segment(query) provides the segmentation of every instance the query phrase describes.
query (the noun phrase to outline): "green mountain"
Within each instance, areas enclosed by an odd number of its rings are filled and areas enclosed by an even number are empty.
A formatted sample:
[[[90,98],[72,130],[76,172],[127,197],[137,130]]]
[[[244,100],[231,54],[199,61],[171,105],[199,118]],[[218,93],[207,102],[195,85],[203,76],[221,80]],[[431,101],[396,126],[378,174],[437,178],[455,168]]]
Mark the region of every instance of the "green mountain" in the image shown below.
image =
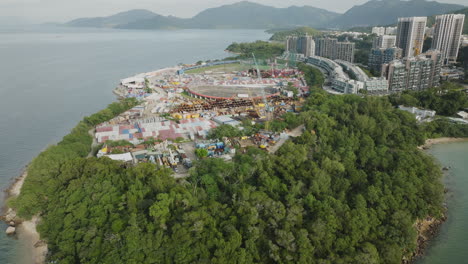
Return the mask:
[[[345,13],[331,22],[329,26],[333,27],[344,28],[378,25],[386,25],[395,23],[399,17],[420,16],[428,16],[445,13],[464,8],[462,5],[439,3],[434,1],[418,0],[405,1],[403,0],[372,0],[362,5],[356,5]]]
[[[318,36],[323,34],[322,32],[316,29],[308,27],[300,27],[295,29],[280,31],[274,32],[273,36],[269,39],[275,41],[285,41],[288,36],[302,36],[306,34],[310,36]]]
[[[199,28],[204,29],[229,28],[265,29],[279,27],[317,26],[327,24],[335,18],[339,16],[339,14],[322,9],[306,6],[301,7],[293,6],[286,8],[278,8],[244,1],[237,3],[208,9],[189,19],[183,19],[172,16],[162,16],[146,10],[133,10],[108,17],[86,18],[78,19],[67,23],[68,26],[85,27],[105,27],[131,29],[154,29],[177,28]]]

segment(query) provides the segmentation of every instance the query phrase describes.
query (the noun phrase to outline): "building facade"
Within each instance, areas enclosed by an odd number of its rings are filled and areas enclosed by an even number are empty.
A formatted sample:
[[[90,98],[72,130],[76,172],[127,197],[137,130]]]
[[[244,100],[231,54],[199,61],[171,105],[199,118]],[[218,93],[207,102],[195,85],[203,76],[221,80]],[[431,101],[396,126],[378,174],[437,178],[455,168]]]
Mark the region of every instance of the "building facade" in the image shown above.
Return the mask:
[[[374,37],[373,46],[374,49],[383,48],[385,49],[395,47],[396,43],[396,36],[394,35],[382,35],[375,38]]]
[[[402,49],[394,47],[390,47],[392,48],[380,48],[372,49],[369,55],[369,61],[368,65],[370,69],[376,72],[380,73],[382,68],[383,63],[384,64],[389,63],[394,60],[403,58],[402,57]]]
[[[440,51],[444,65],[455,63],[457,60],[458,53],[461,43],[461,39],[465,16],[466,15],[460,14],[448,14],[436,16],[432,46],[432,48]]]
[[[346,61],[350,62],[354,62],[354,57],[355,43],[347,41],[343,42],[338,42],[338,40],[334,38],[319,38],[316,42],[315,55],[326,58],[331,59],[337,59]]]
[[[290,52],[291,53],[296,53],[301,54],[307,57],[315,55],[315,42],[313,38],[310,36],[306,35],[299,37],[295,36],[291,36],[287,38],[286,43],[286,51]]]
[[[396,46],[403,50],[403,57],[412,57],[421,54],[423,47],[425,30],[427,19],[426,17],[408,17],[406,18],[399,18],[398,21],[396,41]]]
[[[395,60],[382,66],[382,76],[388,79],[389,85],[389,90],[394,91],[414,90],[417,91],[423,90],[440,85],[440,72],[442,63],[442,59],[439,51],[432,50],[415,57],[405,58],[401,60]]]
[[[372,29],[372,33],[377,35],[378,36],[385,35],[386,28],[384,27],[373,27]]]

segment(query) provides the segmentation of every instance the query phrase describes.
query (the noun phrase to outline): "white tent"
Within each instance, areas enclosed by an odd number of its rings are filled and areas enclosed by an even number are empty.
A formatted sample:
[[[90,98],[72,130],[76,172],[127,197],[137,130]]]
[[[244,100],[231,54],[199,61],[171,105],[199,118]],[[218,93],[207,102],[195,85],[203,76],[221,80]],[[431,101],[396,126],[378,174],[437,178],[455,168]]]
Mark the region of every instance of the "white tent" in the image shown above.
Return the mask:
[[[132,157],[131,153],[126,153],[122,154],[115,154],[105,156],[108,157],[113,160],[122,161],[126,162],[133,161],[133,157]]]

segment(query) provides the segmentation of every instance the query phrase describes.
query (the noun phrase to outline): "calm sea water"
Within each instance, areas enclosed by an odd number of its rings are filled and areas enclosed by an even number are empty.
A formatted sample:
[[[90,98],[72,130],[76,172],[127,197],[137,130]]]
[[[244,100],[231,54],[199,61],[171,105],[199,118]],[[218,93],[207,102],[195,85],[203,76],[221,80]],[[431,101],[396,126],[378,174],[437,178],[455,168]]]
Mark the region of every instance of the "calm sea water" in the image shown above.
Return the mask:
[[[435,145],[431,148],[430,152],[443,166],[452,167],[445,177],[444,182],[449,192],[447,193],[448,219],[442,226],[439,235],[435,237],[427,251],[427,255],[418,261],[417,264],[449,264],[468,263],[468,248],[467,244],[468,240],[468,143],[452,143],[448,144]]]
[[[200,60],[223,58],[229,55],[223,51],[230,43],[268,39],[269,35],[260,30],[190,30],[168,31],[136,31],[62,28],[49,26],[27,27],[29,28],[0,27],[0,190],[6,189],[27,163],[48,145],[56,143],[85,116],[96,112],[116,99],[111,90],[117,85],[119,80],[137,73],[149,71],[182,63],[191,63]],[[0,264],[28,264],[32,263],[27,241],[17,240],[5,237],[4,231],[6,227],[2,222],[0,226]],[[2,205],[4,197],[0,195]]]

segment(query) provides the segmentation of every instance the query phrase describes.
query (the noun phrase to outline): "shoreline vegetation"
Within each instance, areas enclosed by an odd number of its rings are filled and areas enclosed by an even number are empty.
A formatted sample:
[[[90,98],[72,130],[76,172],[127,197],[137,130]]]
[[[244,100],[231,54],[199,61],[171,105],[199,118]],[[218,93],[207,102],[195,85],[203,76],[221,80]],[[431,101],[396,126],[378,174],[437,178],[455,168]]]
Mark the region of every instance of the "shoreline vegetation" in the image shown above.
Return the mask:
[[[33,160],[22,175],[10,188],[5,218],[14,215],[16,220],[29,219],[18,226],[18,231],[35,237],[35,257],[43,262],[48,251],[53,261],[89,260],[93,258],[109,264],[114,259],[128,256],[135,248],[136,241],[153,241],[151,234],[158,234],[158,253],[139,254],[123,260],[143,263],[148,256],[160,261],[167,258],[166,254],[174,254],[173,258],[190,262],[202,257],[209,259],[205,252],[216,251],[214,262],[240,258],[246,262],[268,260],[282,261],[291,260],[307,263],[314,259],[336,261],[360,261],[365,259],[410,262],[423,253],[428,241],[446,217],[442,203],[443,185],[437,181],[442,173],[430,158],[418,151],[436,144],[468,140],[464,138],[435,138],[422,142],[424,137],[440,131],[439,127],[423,130],[410,114],[394,109],[387,98],[348,96],[334,97],[319,89],[320,75],[311,70],[309,79],[314,82],[312,96],[307,100],[303,112],[284,121],[293,128],[304,123],[306,132],[284,145],[276,155],[268,155],[256,149],[251,149],[234,160],[235,165],[212,159],[202,160],[183,186],[171,178],[169,171],[145,163],[128,169],[106,159],[85,159],[91,150],[92,136],[87,132],[98,124],[108,120],[136,105],[136,100],[126,98],[83,120],[55,146],[50,147]],[[174,240],[188,232],[185,226],[192,226],[197,235],[196,241],[186,237],[183,242]],[[81,241],[79,247],[92,249],[79,251],[73,247],[74,236],[81,236],[80,240],[95,236],[89,243]],[[389,182],[396,194],[388,195],[384,182]],[[241,44],[237,48],[247,55],[251,48]],[[106,207],[107,216],[101,216],[97,205]],[[232,252],[242,252],[239,256],[229,256],[226,247]],[[168,233],[168,225],[176,229],[172,237]],[[209,248],[191,248],[195,242]],[[265,44],[257,41],[253,48],[261,48]],[[38,229],[49,243],[39,239]],[[251,248],[246,249],[241,246],[243,239]],[[348,242],[341,236],[349,234],[352,239]],[[84,228],[85,222],[93,223],[93,227]],[[344,252],[347,247],[352,247],[355,252]],[[399,239],[401,244],[395,244],[391,238]],[[218,243],[209,243],[215,235]],[[277,52],[282,47],[275,46],[272,52]],[[173,252],[178,245],[183,252]],[[370,240],[359,240],[367,235]],[[308,226],[302,220],[312,221]],[[298,238],[298,244],[290,242]],[[145,236],[142,231],[151,232]],[[202,225],[208,220],[209,226]]]
[[[37,227],[41,220],[40,212],[37,212],[33,215],[25,215],[26,217],[19,214],[15,205],[15,201],[20,195],[23,187],[28,179],[29,171],[39,156],[43,155],[52,148],[57,147],[65,141],[68,136],[81,133],[81,141],[88,143],[88,140],[85,140],[86,136],[83,135],[83,131],[78,132],[80,126],[92,128],[99,123],[106,121],[123,112],[137,105],[137,101],[133,99],[123,99],[118,102],[113,103],[103,110],[86,118],[82,121],[73,129],[71,133],[64,137],[64,139],[56,145],[52,146],[45,150],[25,167],[19,177],[15,178],[12,184],[5,191],[6,195],[5,199],[6,203],[3,207],[3,211],[0,217],[0,219],[10,226],[15,228],[13,235],[15,235],[20,239],[27,241],[27,245],[30,246],[34,263],[39,264],[45,263],[46,258],[48,251],[48,246],[46,242],[42,240]],[[92,147],[92,138],[89,145],[90,152]],[[79,149],[78,145],[74,144],[74,146]],[[92,136],[88,134],[90,138]]]

